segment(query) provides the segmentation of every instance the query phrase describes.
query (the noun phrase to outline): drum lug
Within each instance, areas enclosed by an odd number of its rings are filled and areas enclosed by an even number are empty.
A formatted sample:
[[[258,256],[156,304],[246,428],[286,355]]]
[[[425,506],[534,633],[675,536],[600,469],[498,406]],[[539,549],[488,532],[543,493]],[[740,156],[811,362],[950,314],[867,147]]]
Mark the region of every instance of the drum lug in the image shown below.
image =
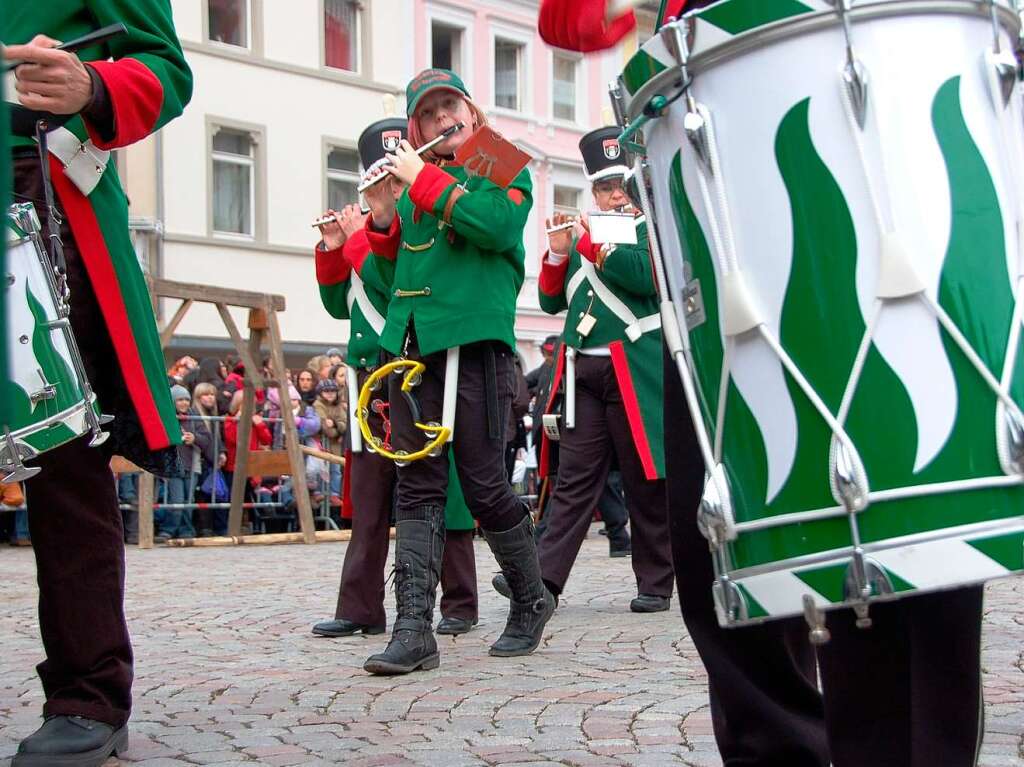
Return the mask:
[[[811,644],[817,647],[823,646],[829,642],[831,638],[830,632],[826,626],[824,613],[817,606],[812,596],[808,594],[804,594],[802,599],[805,619],[809,627],[809,640]]]
[[[51,384],[46,384],[40,389],[30,393],[30,400],[34,406],[35,405],[42,401],[46,401],[54,399],[56,396],[56,387]]]
[[[23,482],[39,474],[41,470],[39,467],[25,467],[24,461],[37,457],[38,452],[28,444],[19,442],[12,437],[9,427],[4,426],[4,435],[0,452],[0,471],[6,472],[0,476],[0,482],[4,483]]]
[[[854,556],[849,565],[844,580],[844,598],[849,601],[862,600],[887,594],[892,594],[895,589],[887,572],[878,562],[864,555],[863,550],[857,547],[854,552]],[[870,627],[870,620],[867,616],[865,608],[863,616],[858,610],[858,626],[862,628]],[[865,601],[862,605],[855,605],[855,608],[868,606]],[[860,625],[862,621],[866,621],[866,625]]]
[[[697,521],[699,530],[716,549],[737,538],[737,534],[728,480],[723,464],[718,464],[708,475],[702,499],[698,510]]]
[[[1009,50],[986,50],[984,57],[984,63],[992,92],[993,107],[998,111],[1004,109],[1008,106],[1018,81],[1019,63],[1015,57]]]
[[[724,627],[750,619],[746,600],[739,588],[728,576],[723,575],[715,581],[712,588],[714,601],[720,624]]]

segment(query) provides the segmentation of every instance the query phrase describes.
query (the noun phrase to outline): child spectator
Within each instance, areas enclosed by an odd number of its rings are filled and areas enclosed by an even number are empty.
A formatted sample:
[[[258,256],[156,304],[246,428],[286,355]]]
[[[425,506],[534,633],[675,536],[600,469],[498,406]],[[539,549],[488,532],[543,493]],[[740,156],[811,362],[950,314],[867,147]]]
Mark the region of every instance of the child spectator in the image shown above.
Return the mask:
[[[193,474],[193,469],[197,452],[195,441],[194,427],[191,423],[190,412],[191,399],[188,391],[183,385],[173,385],[171,391],[182,432],[183,444],[178,446],[180,474],[166,479],[166,492],[164,502],[168,504],[181,505],[191,502],[196,479]],[[154,540],[159,543],[165,542],[171,538],[195,538],[191,509],[157,509],[154,515],[157,526],[157,533]]]
[[[341,399],[339,386],[331,377],[319,382],[317,386],[318,397],[314,404],[314,409],[320,420],[321,427],[320,431],[322,450],[338,456],[343,454],[348,415],[347,410]],[[341,490],[341,465],[331,463],[329,467],[330,483],[330,492],[340,500]]]

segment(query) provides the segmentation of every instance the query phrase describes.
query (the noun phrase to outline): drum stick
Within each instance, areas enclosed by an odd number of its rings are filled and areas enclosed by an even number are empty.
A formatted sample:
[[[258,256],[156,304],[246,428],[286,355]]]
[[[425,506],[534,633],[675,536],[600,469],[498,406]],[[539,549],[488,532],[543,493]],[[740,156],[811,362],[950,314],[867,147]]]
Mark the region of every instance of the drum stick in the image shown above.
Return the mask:
[[[102,28],[83,36],[61,44],[55,47],[56,50],[72,53],[94,45],[98,45],[120,35],[127,33],[127,28],[125,24],[119,22]],[[4,71],[6,72],[26,63],[25,61],[15,60],[4,64]]]
[[[418,156],[423,154],[444,141],[452,135],[465,127],[464,123],[460,122],[447,129],[434,139],[420,147],[416,152]],[[386,171],[364,182],[357,187],[357,191],[361,194],[367,189],[375,185],[384,179],[392,175]]]

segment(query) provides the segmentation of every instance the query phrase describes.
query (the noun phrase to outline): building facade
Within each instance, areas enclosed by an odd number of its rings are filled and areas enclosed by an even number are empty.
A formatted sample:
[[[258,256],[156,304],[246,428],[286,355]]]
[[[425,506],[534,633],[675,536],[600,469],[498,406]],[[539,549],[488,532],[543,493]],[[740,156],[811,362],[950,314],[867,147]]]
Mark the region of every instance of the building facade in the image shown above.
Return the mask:
[[[585,57],[548,48],[536,34],[537,0],[172,0],[178,32],[195,78],[195,94],[187,112],[158,135],[122,153],[119,161],[129,194],[139,256],[150,273],[170,279],[285,295],[288,308],[280,317],[290,364],[342,343],[348,330],[322,310],[315,281],[312,250],[317,238],[309,223],[324,209],[355,201],[359,166],[355,140],[367,123],[393,114],[404,115],[404,86],[416,72],[432,65],[457,70],[497,130],[531,154],[535,205],[526,233],[527,281],[521,294],[517,333],[528,366],[538,361],[537,342],[560,329],[561,320],[543,314],[538,307],[536,279],[545,242],[544,219],[555,210],[587,210],[591,203],[576,146],[582,134],[608,120],[607,84],[617,76],[635,41],[605,55]],[[193,306],[167,353],[221,354],[230,347],[221,320],[212,307]],[[165,320],[177,307],[172,303],[159,309]]]

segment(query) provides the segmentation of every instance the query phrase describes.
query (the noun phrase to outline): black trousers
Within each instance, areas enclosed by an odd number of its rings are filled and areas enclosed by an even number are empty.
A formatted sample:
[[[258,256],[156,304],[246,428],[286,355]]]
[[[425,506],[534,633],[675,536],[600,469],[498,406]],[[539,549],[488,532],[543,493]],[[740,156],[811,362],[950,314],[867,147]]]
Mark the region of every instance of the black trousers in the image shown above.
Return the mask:
[[[704,484],[704,468],[674,361],[665,355],[666,431],[676,436],[665,443],[672,544],[682,616],[708,671],[712,716],[717,743],[726,767],[915,767],[973,767],[981,729],[980,644],[982,588],[968,588],[911,598],[871,608],[872,629],[856,629],[852,610],[836,610],[827,617],[833,640],[817,652],[824,700],[815,687],[815,659],[802,618],[776,621],[757,627],[724,630],[718,626],[710,590],[714,578],[708,546],[696,525],[696,512]]]
[[[414,462],[398,469],[398,518],[404,518],[414,510],[429,506],[443,508],[446,500],[449,472],[448,460],[449,450],[454,451],[458,475],[468,508],[484,530],[501,533],[516,526],[527,513],[527,509],[513,491],[507,477],[504,460],[507,428],[514,389],[514,363],[511,351],[501,342],[480,342],[461,347],[453,442],[443,450],[440,456]],[[444,351],[424,356],[420,354],[414,331],[411,330],[405,357],[424,361],[426,365],[421,384],[413,389],[424,421],[441,423],[447,355]],[[411,453],[423,449],[426,436],[414,426],[413,415],[400,390],[402,376],[392,376],[390,380],[391,417],[393,441],[396,447]]]
[[[613,457],[617,458],[623,482],[632,535],[632,564],[639,593],[667,597],[672,595],[673,575],[664,480],[648,481],[636,452],[629,424],[610,358],[580,355],[576,364],[576,420],[574,429],[564,429],[559,444],[559,466],[556,485],[545,517],[546,529],[537,546],[544,580],[559,593],[563,590],[605,488]]]
[[[131,707],[133,655],[123,609],[125,568],[123,528],[108,447],[88,448],[86,436],[43,454],[31,463],[42,471],[26,483],[29,525],[37,567],[40,630],[46,657],[37,667],[46,697],[44,715],[78,715],[119,726],[127,721]],[[71,322],[89,377],[102,405],[125,395],[113,346],[70,228],[66,223],[61,227],[71,295]],[[15,159],[14,168],[14,193],[35,202],[39,212],[45,212],[38,158]]]
[[[389,548],[390,517],[396,480],[395,463],[365,449],[361,452],[349,454],[348,470],[354,508],[351,539],[345,553],[335,617],[370,626],[385,626],[385,572]],[[442,564],[442,587],[441,616],[474,620],[478,617],[477,582],[472,530],[466,531],[448,531]],[[369,421],[374,434],[384,434],[384,418],[377,408],[370,407]],[[360,390],[369,374],[364,369],[357,372]],[[387,397],[374,397],[382,404],[387,401]]]

